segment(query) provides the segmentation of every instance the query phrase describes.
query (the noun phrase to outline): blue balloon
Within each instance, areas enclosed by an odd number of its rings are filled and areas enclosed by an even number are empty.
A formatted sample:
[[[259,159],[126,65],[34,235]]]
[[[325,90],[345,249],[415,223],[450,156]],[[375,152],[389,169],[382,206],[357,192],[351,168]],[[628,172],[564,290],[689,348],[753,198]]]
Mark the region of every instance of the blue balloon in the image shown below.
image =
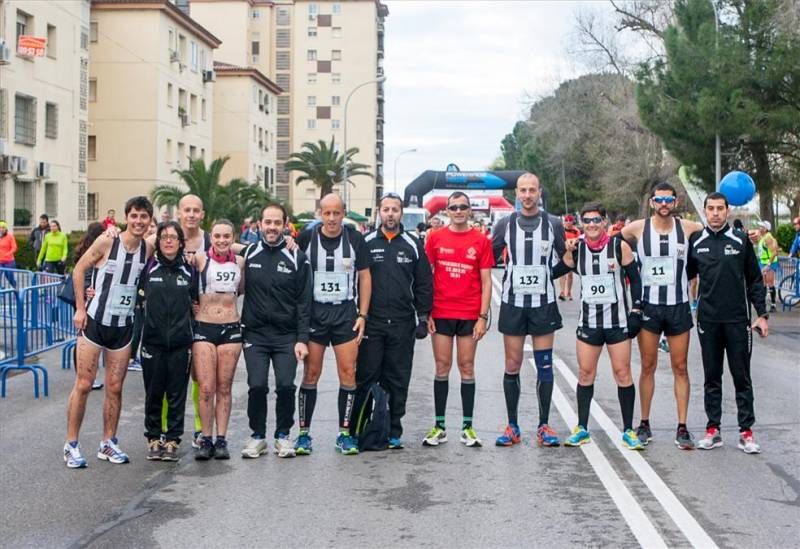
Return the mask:
[[[754,181],[747,173],[739,171],[732,171],[724,176],[721,181],[719,189],[721,193],[725,195],[731,205],[736,206],[742,206],[748,203],[755,196],[756,188]]]

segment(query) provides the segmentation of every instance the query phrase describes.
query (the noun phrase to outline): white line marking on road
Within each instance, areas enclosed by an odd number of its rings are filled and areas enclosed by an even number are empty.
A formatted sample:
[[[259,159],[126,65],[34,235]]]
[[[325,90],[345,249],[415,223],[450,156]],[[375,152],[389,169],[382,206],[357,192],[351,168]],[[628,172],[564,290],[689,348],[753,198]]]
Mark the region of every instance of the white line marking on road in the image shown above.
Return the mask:
[[[716,544],[647,462],[641,454],[624,449],[619,442],[622,436],[621,432],[597,402],[593,402],[591,414],[598,423],[617,449],[631,466],[659,503],[694,547],[702,547],[717,548]],[[625,492],[622,496],[622,502],[617,500],[595,464],[586,451],[589,447],[596,448],[601,460],[610,468],[607,459],[597,446],[590,444],[581,446],[593,468],[606,488],[639,542],[643,545],[649,546],[653,545],[653,540],[643,541],[632,522],[637,520],[638,512],[644,513],[641,507],[622,483],[622,488]],[[557,384],[554,388],[554,401],[560,413],[569,426],[577,423],[577,418]],[[577,387],[577,379],[565,362],[553,353],[553,362],[570,387]],[[493,297],[496,304],[500,304],[498,293],[501,289],[497,280],[493,275],[492,279],[495,289]],[[636,523],[638,528],[654,527],[645,515],[646,524]],[[614,478],[608,482],[622,481],[611,468],[610,473]],[[631,505],[625,494],[630,497],[635,507],[631,510],[620,505]],[[525,344],[524,351],[532,351],[530,344]],[[663,538],[656,533],[657,539],[663,544]],[[534,368],[535,362],[529,359]],[[632,514],[626,515],[626,511]]]

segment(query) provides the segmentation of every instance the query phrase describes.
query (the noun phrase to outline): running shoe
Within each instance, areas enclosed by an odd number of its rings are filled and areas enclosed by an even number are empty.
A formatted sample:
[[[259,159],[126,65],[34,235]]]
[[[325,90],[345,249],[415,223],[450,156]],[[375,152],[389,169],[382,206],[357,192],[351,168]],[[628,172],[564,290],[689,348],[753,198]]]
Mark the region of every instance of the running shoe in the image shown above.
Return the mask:
[[[644,422],[641,422],[637,429],[637,436],[639,440],[642,444],[646,446],[653,438],[652,432],[649,424],[645,424]]]
[[[691,312],[696,312],[698,308],[698,300],[692,300],[690,306]]]
[[[226,440],[217,438],[214,445],[214,458],[218,460],[226,460],[230,459],[230,454]]]
[[[562,302],[566,300],[566,298],[564,294],[560,294],[558,298]]]
[[[742,450],[748,454],[757,454],[761,452],[760,446],[755,442],[752,431],[750,429],[740,432],[740,436],[738,444],[738,448]]]
[[[175,462],[179,461],[178,450],[179,446],[178,442],[173,440],[169,440],[164,443],[163,447],[163,451],[161,459],[162,461]]]
[[[355,455],[359,453],[358,446],[354,442],[352,437],[348,433],[344,432],[340,432],[336,440],[336,451],[344,455]]]
[[[694,438],[690,432],[685,428],[678,428],[676,435],[675,444],[682,450],[695,450],[695,443]]]
[[[309,455],[312,453],[313,449],[312,443],[313,439],[306,430],[301,430],[298,435],[297,440],[296,438],[294,449],[297,456],[305,455]]]
[[[460,440],[465,446],[470,447],[481,447],[482,443],[475,432],[472,426],[462,429]]]
[[[122,464],[130,462],[129,456],[120,449],[118,445],[118,441],[116,437],[111,437],[113,438],[101,442],[100,446],[98,450],[97,457],[99,459],[108,461],[113,464]]]
[[[540,446],[547,447],[556,447],[560,446],[560,441],[558,437],[554,431],[546,424],[540,426],[537,430],[537,442]]]
[[[160,439],[148,439],[148,448],[146,456],[146,459],[151,461],[162,460],[164,449],[162,443]]]
[[[403,449],[404,447],[402,440],[398,437],[390,437],[388,440],[388,449],[396,450]]]
[[[215,447],[213,442],[210,437],[201,437],[200,447],[195,449],[194,454],[195,460],[204,461],[208,460],[214,457]]]
[[[195,431],[192,437],[192,441],[191,445],[193,449],[198,449],[201,447],[202,443],[203,436],[201,431]]]
[[[662,338],[659,342],[659,350],[665,353],[669,353],[670,352],[670,348],[668,342],[666,338]]]
[[[136,360],[132,360],[129,364],[127,370],[130,371],[135,371],[140,372],[142,371],[142,367],[140,361]]]
[[[589,432],[584,428],[580,426],[576,426],[573,430],[571,435],[564,442],[565,446],[575,447],[591,442],[591,438]]]
[[[623,434],[622,439],[624,444],[628,449],[633,450],[640,451],[644,450],[644,446],[633,429],[627,429]]]
[[[521,442],[521,435],[519,427],[513,424],[510,424],[506,426],[504,433],[496,438],[496,446],[501,446],[508,447]]]
[[[280,433],[274,442],[274,450],[276,455],[281,458],[291,458],[296,456],[296,451],[294,445],[287,434]]]
[[[75,441],[66,443],[63,450],[64,460],[68,468],[87,468],[87,462],[81,452],[79,443]]]
[[[92,390],[99,390],[103,388],[104,387],[104,383],[99,381],[96,378],[93,382],[92,386]]]
[[[714,448],[721,447],[723,443],[721,435],[717,427],[711,426],[706,429],[705,436],[697,442],[697,448],[706,450],[710,450]]]
[[[241,451],[242,458],[250,458],[255,459],[267,453],[267,446],[265,438],[255,438],[252,436],[249,437]]]
[[[448,439],[446,431],[435,425],[428,433],[422,442],[423,446],[437,446],[441,444],[446,443]]]

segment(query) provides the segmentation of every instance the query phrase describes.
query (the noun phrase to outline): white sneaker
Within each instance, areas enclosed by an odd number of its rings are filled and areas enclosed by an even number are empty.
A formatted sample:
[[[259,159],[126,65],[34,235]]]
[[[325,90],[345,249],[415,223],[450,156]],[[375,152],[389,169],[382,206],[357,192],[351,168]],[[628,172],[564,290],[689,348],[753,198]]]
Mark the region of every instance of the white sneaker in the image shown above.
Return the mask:
[[[738,448],[742,450],[748,454],[757,454],[761,452],[760,446],[756,443],[753,436],[752,431],[747,430],[740,433]]]
[[[448,441],[447,434],[445,430],[438,427],[439,426],[434,426],[428,433],[423,440],[423,446],[437,446],[445,443]]]
[[[288,458],[295,457],[296,454],[293,442],[287,437],[282,437],[280,438],[276,438],[274,442],[274,451],[278,457],[283,458]]]
[[[710,450],[719,447],[723,445],[722,437],[719,431],[716,427],[708,427],[704,437],[697,442],[696,447],[703,450]]]
[[[241,455],[246,458],[257,458],[267,453],[266,439],[257,439],[250,437],[241,451]]]
[[[468,447],[482,447],[482,442],[477,436],[473,428],[469,427],[462,430],[460,441]]]
[[[63,452],[64,460],[68,468],[83,468],[87,467],[87,461],[82,455],[79,444],[77,444],[73,447],[69,442],[64,445]]]
[[[130,462],[129,456],[120,449],[117,438],[112,436],[112,438],[101,442],[97,455],[97,458],[103,460],[108,461],[113,464],[122,464]]]

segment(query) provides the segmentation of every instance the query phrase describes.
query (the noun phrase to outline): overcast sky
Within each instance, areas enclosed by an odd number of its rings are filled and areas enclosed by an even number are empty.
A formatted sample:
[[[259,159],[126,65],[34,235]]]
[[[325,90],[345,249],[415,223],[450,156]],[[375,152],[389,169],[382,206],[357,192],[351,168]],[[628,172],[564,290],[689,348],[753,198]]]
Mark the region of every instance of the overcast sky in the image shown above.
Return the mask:
[[[576,76],[583,71],[568,55],[575,11],[590,4],[593,9],[606,9],[606,2],[550,1],[482,1],[460,2],[436,0],[415,1],[401,0],[384,0],[391,12],[386,21],[386,68],[385,189],[391,191],[395,177],[394,165],[399,152],[415,147],[419,152],[404,154],[398,162],[397,183],[399,190],[426,169],[444,170],[448,162],[456,163],[463,170],[484,170],[500,153],[500,141],[524,115],[531,101],[552,92],[560,82]]]

